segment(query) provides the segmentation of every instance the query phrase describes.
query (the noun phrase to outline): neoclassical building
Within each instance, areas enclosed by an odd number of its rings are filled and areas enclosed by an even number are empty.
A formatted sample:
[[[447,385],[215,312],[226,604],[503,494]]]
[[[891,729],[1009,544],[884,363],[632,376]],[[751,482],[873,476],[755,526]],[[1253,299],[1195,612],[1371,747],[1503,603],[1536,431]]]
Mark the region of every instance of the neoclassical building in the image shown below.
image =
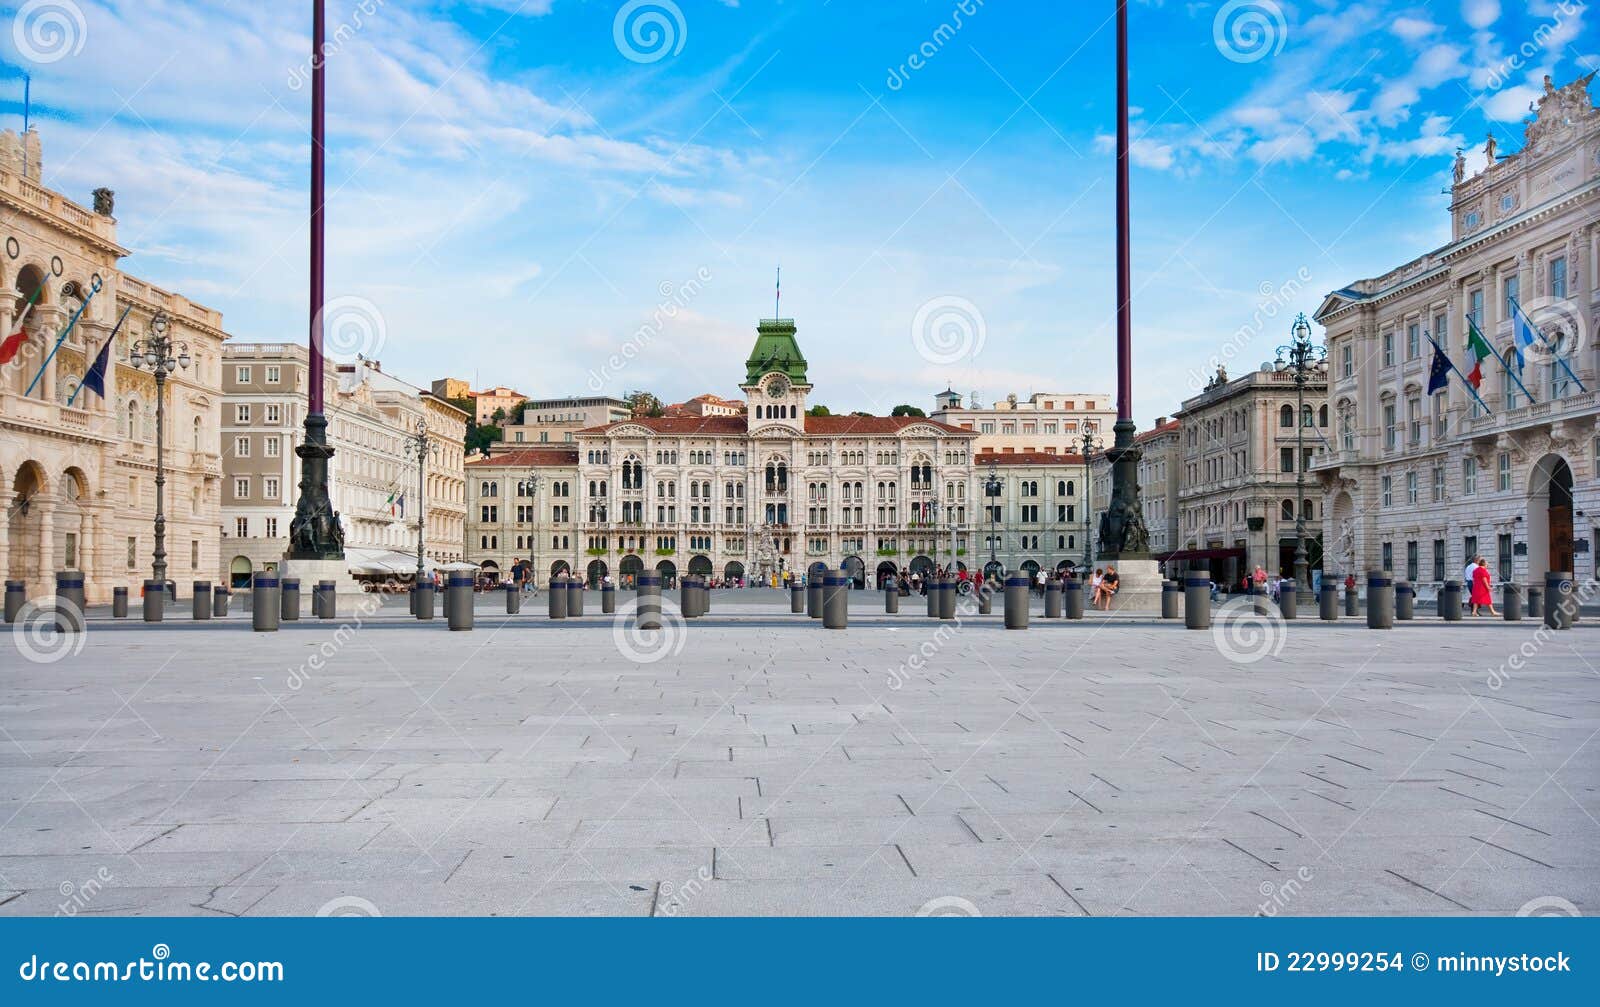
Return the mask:
[[[1498,577],[1536,583],[1552,568],[1595,578],[1595,543],[1600,537],[1600,430],[1600,345],[1600,113],[1587,91],[1594,74],[1560,89],[1548,82],[1520,152],[1498,158],[1490,141],[1488,168],[1472,177],[1458,158],[1452,192],[1452,241],[1379,277],[1361,280],[1327,296],[1316,317],[1326,328],[1335,429],[1314,462],[1323,495],[1329,565],[1344,570],[1384,567],[1429,588],[1459,576],[1469,556],[1484,555]],[[1500,357],[1482,361],[1481,404],[1455,374],[1443,394],[1427,395],[1432,335],[1465,374],[1475,365],[1467,346],[1469,315]],[[1526,351],[1520,369],[1512,340],[1512,301],[1526,309],[1548,340]]]
[[[72,567],[85,571],[90,603],[109,602],[114,586],[138,587],[152,572],[156,486],[156,385],[150,369],[128,364],[132,343],[151,335],[151,320],[164,313],[168,337],[186,346],[190,364],[172,371],[166,383],[164,511],[168,577],[186,593],[191,579],[214,579],[218,565],[218,528],[222,472],[219,441],[221,354],[226,335],[219,313],[120,272],[118,264],[129,252],[118,243],[113,193],[97,189],[90,210],[41,185],[38,133],[17,134],[0,133],[0,207],[4,207],[0,283],[0,339],[17,331],[24,310],[26,341],[0,374],[0,565],[8,579],[24,580],[31,598],[53,593],[55,572]],[[126,318],[110,350],[103,397],[77,386],[124,314]],[[49,352],[98,280],[100,288],[52,359]]]
[[[514,451],[468,466],[468,559],[505,565],[513,560],[504,545],[521,537],[541,584],[555,571],[574,571],[594,582],[604,575],[624,584],[642,570],[658,570],[670,579],[689,571],[727,579],[768,580],[784,573],[843,566],[864,586],[893,570],[968,564],[973,526],[979,511],[971,443],[977,434],[921,417],[807,416],[811,385],[792,319],[761,321],[742,383],[744,414],[632,418],[585,429],[574,435],[574,458],[553,450]],[[537,500],[516,499],[526,471],[542,470]],[[505,525],[511,514],[523,514],[531,520]]]

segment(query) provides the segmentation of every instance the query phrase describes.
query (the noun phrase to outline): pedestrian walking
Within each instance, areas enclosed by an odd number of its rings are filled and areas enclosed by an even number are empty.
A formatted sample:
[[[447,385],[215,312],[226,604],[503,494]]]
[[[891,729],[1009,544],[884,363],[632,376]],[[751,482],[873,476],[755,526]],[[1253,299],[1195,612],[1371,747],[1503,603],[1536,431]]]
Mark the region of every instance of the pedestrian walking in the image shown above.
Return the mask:
[[[1497,616],[1492,599],[1492,576],[1483,557],[1479,557],[1474,568],[1471,582],[1470,601],[1472,614],[1476,617],[1483,614],[1482,609],[1487,608],[1489,616]]]

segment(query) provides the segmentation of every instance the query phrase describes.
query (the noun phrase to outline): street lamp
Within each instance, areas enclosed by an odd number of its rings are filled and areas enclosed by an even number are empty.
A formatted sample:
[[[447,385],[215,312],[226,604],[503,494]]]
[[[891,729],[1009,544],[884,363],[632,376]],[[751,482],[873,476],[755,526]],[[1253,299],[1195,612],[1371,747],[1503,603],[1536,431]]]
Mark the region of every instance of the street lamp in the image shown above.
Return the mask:
[[[180,368],[187,370],[192,362],[187,343],[168,338],[169,318],[163,309],[150,321],[150,335],[133,343],[130,349],[129,362],[134,368],[150,368],[156,383],[156,491],[154,524],[155,544],[152,569],[154,578],[166,590],[167,572],[165,541],[164,490],[165,483],[164,454],[165,403],[164,386],[168,376]]]
[[[1275,368],[1292,374],[1296,389],[1296,479],[1297,495],[1294,502],[1296,542],[1294,569],[1297,603],[1309,605],[1315,600],[1310,583],[1304,507],[1306,478],[1305,468],[1304,433],[1307,423],[1304,400],[1306,384],[1325,376],[1327,371],[1326,348],[1312,343],[1312,331],[1305,314],[1301,312],[1293,324],[1290,343],[1278,347]]]
[[[539,529],[537,497],[542,485],[542,477],[536,470],[530,470],[526,477],[518,482],[517,487],[518,497],[528,497],[532,502],[532,522],[534,526],[534,532],[529,544],[530,577],[534,574],[536,567],[535,563],[536,543],[537,537],[541,534]]]
[[[426,462],[430,457],[436,460],[441,456],[440,445],[429,440],[426,418],[417,420],[416,433],[406,438],[405,454],[408,460],[415,460],[418,466],[417,535],[416,558],[416,585],[421,585],[425,571],[424,546],[425,508],[425,476]]]
[[[997,463],[992,459],[988,466],[988,473],[985,485],[985,492],[989,502],[988,508],[991,520],[991,534],[990,539],[991,553],[990,570],[985,570],[986,578],[998,567],[996,552],[997,548],[996,524],[1000,497],[1003,485],[997,474]]]
[[[1083,566],[1086,577],[1092,562],[1092,534],[1091,523],[1092,501],[1092,480],[1091,455],[1101,448],[1097,435],[1097,425],[1090,420],[1083,424],[1081,441],[1084,470],[1083,522],[1084,526],[1084,557]]]

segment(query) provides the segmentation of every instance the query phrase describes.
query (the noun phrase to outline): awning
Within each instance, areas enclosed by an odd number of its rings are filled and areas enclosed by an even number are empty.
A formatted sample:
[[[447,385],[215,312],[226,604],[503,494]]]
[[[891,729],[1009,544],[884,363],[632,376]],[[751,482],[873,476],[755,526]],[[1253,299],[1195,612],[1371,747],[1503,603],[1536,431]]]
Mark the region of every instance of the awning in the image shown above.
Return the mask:
[[[346,548],[346,565],[352,574],[365,576],[414,575],[417,568],[416,555],[391,551],[360,548]],[[425,572],[433,571],[433,564],[424,557],[423,568]]]

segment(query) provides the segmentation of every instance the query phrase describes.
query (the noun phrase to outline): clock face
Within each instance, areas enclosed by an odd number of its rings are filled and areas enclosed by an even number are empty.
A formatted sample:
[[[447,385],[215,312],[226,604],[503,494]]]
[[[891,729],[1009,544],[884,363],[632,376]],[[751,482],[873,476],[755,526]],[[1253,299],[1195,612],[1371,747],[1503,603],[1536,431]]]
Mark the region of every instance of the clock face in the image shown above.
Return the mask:
[[[788,382],[783,376],[778,376],[772,380],[768,387],[768,391],[769,397],[775,398],[780,398],[787,394],[789,387]]]

